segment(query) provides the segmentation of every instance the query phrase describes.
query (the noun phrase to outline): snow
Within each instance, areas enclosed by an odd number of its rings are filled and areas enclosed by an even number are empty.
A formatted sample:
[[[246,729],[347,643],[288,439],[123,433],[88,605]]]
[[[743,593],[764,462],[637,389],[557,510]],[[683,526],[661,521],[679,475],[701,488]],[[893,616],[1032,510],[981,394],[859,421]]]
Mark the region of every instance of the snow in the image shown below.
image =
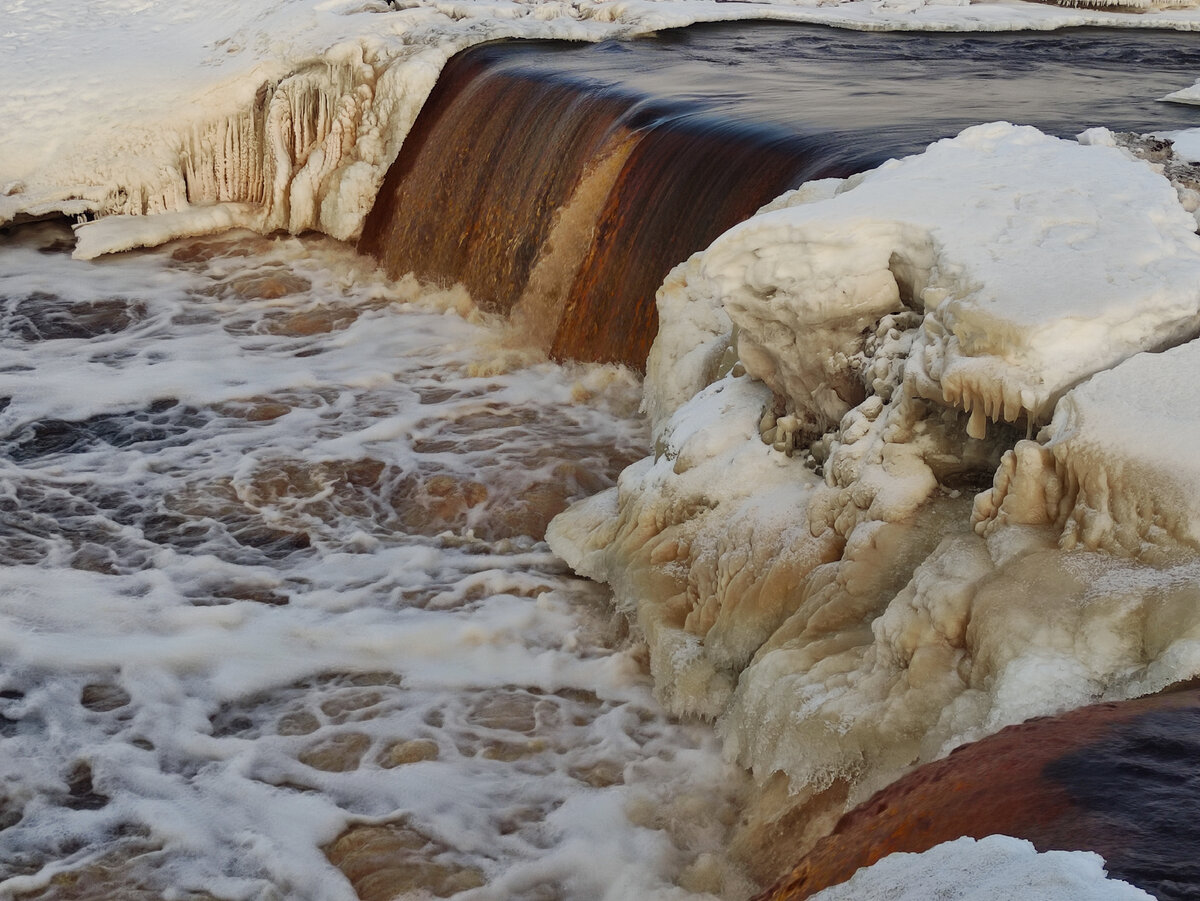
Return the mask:
[[[1050,523],[1061,532],[1060,545],[1069,548],[1077,545],[1144,557],[1160,546],[1180,544],[1200,550],[1200,509],[1194,487],[1200,483],[1200,471],[1194,451],[1200,436],[1200,404],[1190,386],[1200,368],[1200,344],[1193,342],[1161,354],[1140,354],[1110,370],[1101,372],[1063,397],[1040,446],[1024,441],[1013,452],[996,487],[977,501],[977,529],[987,535],[1000,522]]]
[[[1172,140],[1174,149],[1177,155],[1186,160],[1193,162],[1200,162],[1200,129],[1189,129],[1166,134]]]
[[[739,334],[738,352],[748,371],[794,402],[795,410],[823,431],[861,399],[861,385],[849,361],[861,348],[863,327],[907,307],[925,311],[924,326],[910,360],[909,378],[922,396],[972,412],[972,437],[984,437],[983,419],[1045,418],[1064,389],[1141,349],[1192,337],[1200,304],[1200,240],[1170,185],[1149,167],[1114,149],[1048,138],[1034,129],[998,123],[969,129],[955,139],[937,142],[923,154],[875,170],[832,199],[759,215],[721,237],[707,252],[703,270],[716,283]],[[1069,280],[1063,273],[1063,259],[1071,259]]]
[[[1200,104],[1200,78],[1196,83],[1191,86],[1171,93],[1161,98],[1164,101],[1191,104]]]
[[[981,839],[962,838],[936,846],[920,854],[895,853],[858,872],[847,882],[824,890],[812,896],[813,901],[852,901],[870,898],[886,898],[890,901],[921,901],[935,897],[943,901],[1006,901],[1017,896],[1028,901],[1144,901],[1153,897],[1126,882],[1106,878],[1101,856],[1090,852],[1036,851],[1030,842],[994,834]]]
[[[616,488],[587,500],[554,520],[546,540],[576,571],[612,585],[618,604],[628,610],[651,645],[651,666],[665,701],[675,711],[714,716],[724,708],[739,671],[789,613],[788,598],[794,596],[796,575],[836,557],[841,544],[836,536],[813,537],[799,515],[818,480],[797,461],[759,441],[760,418],[770,396],[762,384],[743,377],[724,379],[700,392],[665,428],[656,455],[624,471]]]
[[[838,783],[852,803],[914,765],[1015,721],[1100,699],[1133,697],[1200,673],[1200,512],[1193,495],[1200,410],[1184,389],[1195,382],[1200,242],[1176,187],[1101,130],[1076,143],[993,122],[861,177],[812,185],[786,196],[673,271],[658,298],[664,326],[650,358],[644,406],[652,421],[654,452],[552,522],[547,540],[580,573],[606,582],[648,646],[657,693],[672,711],[717,719],[727,755],[765,780],[784,772],[799,803]],[[864,29],[986,31],[1093,26],[1200,30],[1200,9],[1149,7],[1136,14],[1018,2],[639,0],[379,3],[372,0],[220,0],[200,6],[107,0],[90,5],[87,17],[18,0],[0,0],[0,224],[60,214],[79,217],[75,261],[234,227],[355,238],[382,178],[448,57],[464,47],[503,36],[598,41],[706,21],[762,18]],[[364,578],[362,558],[350,554],[308,572],[300,619],[283,621],[255,607],[197,608],[167,581],[53,569],[64,580],[51,588],[40,570],[9,566],[3,580],[4,641],[30,687],[56,666],[118,671],[160,744],[186,756],[234,755],[211,776],[229,796],[247,791],[232,739],[207,735],[209,712],[290,677],[377,664],[403,671],[429,711],[442,704],[441,688],[592,687],[641,703],[627,661],[559,655],[574,640],[552,595],[532,613],[491,596],[483,623],[439,614],[430,630],[409,633],[384,608],[356,614],[337,586],[346,566]],[[424,333],[390,338],[365,319],[322,357],[251,362],[219,330],[147,350],[152,379],[125,355],[22,366],[28,347],[0,379],[9,417],[103,416],[164,395],[206,405],[329,383],[367,391],[395,380],[368,361],[419,355]],[[277,874],[337,898],[349,890],[314,857],[347,816],[325,799],[284,801],[254,781],[262,805],[212,812],[210,799],[170,790],[211,835],[183,826],[124,787],[124,777],[158,779],[157,763],[102,735],[93,736],[97,772],[134,820],[223,862],[237,857],[223,830],[270,833],[257,853]],[[990,898],[1035,879],[1058,887],[1047,898],[1143,896],[1105,882],[1094,855],[1035,855],[1014,840],[986,839],[867,870],[855,897],[901,890],[984,891],[984,872],[1004,883]],[[615,825],[598,865],[587,866],[598,837],[577,835],[504,879],[562,877],[586,895],[636,855],[612,802],[569,796],[555,817]],[[310,447],[307,413],[290,413],[273,429],[297,459],[372,452],[412,431],[401,415]],[[86,675],[71,672],[27,702],[70,721]],[[380,814],[445,789],[414,776],[362,810]],[[423,564],[399,551],[371,557],[369,579],[382,584]],[[72,270],[61,291],[105,291],[104,269]],[[704,757],[694,779],[669,771],[692,799],[722,772]],[[239,485],[254,477],[233,455],[257,451],[212,445]],[[185,586],[204,581],[173,551],[158,560]],[[161,287],[175,280],[152,258],[126,262]],[[1174,136],[1181,157],[1200,158],[1195,131]],[[37,279],[36,251],[18,248],[23,278]],[[628,878],[662,890],[666,877],[632,868]],[[399,292],[363,277],[367,302]],[[108,477],[156,482],[151,465]],[[298,248],[275,268],[298,267],[310,250]],[[179,282],[168,305],[200,296]],[[447,822],[445,832],[473,836],[470,823]],[[649,864],[676,853],[660,838]],[[1195,85],[1165,99],[1197,103]],[[555,648],[527,647],[531,629]],[[62,734],[97,729],[72,719]],[[251,892],[257,875],[225,889]]]

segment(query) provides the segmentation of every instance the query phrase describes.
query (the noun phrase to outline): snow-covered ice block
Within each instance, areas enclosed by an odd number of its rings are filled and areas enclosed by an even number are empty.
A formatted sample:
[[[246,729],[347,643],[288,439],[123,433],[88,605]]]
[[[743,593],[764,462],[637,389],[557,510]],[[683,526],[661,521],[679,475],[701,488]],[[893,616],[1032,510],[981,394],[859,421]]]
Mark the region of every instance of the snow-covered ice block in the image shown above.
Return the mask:
[[[1179,544],[1200,549],[1200,463],[1195,452],[1200,443],[1200,399],[1193,388],[1200,377],[1200,343],[1193,342],[1160,354],[1140,354],[1097,376],[1063,396],[1041,446],[1025,441],[1007,455],[991,491],[977,497],[975,517],[977,531],[989,535],[1003,523],[1052,524],[1060,531],[1060,544],[1069,548],[1077,545],[1136,555]]]
[[[865,329],[886,314],[912,307],[925,313],[922,332],[909,358],[906,378],[919,395],[972,412],[971,435],[983,436],[985,419],[1048,418],[1058,397],[1079,381],[1140,351],[1178,344],[1196,334],[1200,297],[1200,237],[1169,183],[1150,166],[1113,147],[1085,146],[1006,123],[991,123],[930,146],[924,154],[889,163],[855,180],[833,198],[758,215],[722,236],[705,254],[702,271],[715,281],[738,334],[738,353],[749,372],[767,383],[817,428],[834,423],[865,394],[853,360],[861,354]]]

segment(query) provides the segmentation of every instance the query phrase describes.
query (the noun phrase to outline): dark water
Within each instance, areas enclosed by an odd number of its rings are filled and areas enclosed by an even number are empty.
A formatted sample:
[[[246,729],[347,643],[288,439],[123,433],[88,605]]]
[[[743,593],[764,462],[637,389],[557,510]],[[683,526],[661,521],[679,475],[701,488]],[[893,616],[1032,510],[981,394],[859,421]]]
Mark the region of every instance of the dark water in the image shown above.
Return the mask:
[[[1094,845],[1103,851],[1110,876],[1135,884],[1163,901],[1195,901],[1200,898],[1200,807],[1200,709],[1190,708],[1152,712],[1116,729],[1113,735],[1053,762],[1046,768],[1045,777],[1063,786],[1074,803],[1091,815],[1086,822],[1104,823],[1106,829],[1091,828],[1100,838]]]
[[[854,159],[872,160],[919,151],[933,139],[950,136],[971,125],[1000,119],[1034,126],[1057,136],[1073,136],[1085,128],[1102,125],[1117,130],[1145,131],[1200,126],[1200,107],[1158,101],[1164,95],[1191,85],[1200,74],[1200,42],[1176,32],[1089,29],[1001,34],[925,34],[853,31],[777,23],[699,25],[647,39],[582,46],[523,44],[494,49],[511,69],[557,77],[566,75],[594,85],[616,86],[688,107],[675,115],[728,118],[770,126],[792,134],[818,135],[864,145],[848,150]]]
[[[653,296],[670,269],[785,190],[810,179],[847,175],[920,150],[975,123],[1005,119],[1067,137],[1095,125],[1142,132],[1200,125],[1200,108],[1156,100],[1191,83],[1200,68],[1200,47],[1176,34],[1098,30],[998,35],[863,33],[811,26],[745,23],[695,27],[652,38],[585,46],[551,42],[496,42],[467,51],[451,60],[387,177],[365,227],[359,249],[380,259],[394,278],[409,272],[431,280],[463,282],[479,305],[505,313],[517,311],[554,357],[642,365],[658,327]]]

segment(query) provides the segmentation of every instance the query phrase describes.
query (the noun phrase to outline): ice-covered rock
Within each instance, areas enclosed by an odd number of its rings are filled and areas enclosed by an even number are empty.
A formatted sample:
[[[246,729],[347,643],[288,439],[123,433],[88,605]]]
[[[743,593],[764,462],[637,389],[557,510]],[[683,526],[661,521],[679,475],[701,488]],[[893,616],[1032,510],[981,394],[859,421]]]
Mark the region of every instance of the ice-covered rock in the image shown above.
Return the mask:
[[[1078,381],[1141,350],[1167,346],[1194,336],[1200,300],[1200,237],[1165,178],[1116,149],[1052,139],[1031,128],[994,122],[932,145],[925,153],[885,165],[830,199],[759,215],[724,235],[706,252],[702,270],[717,282],[727,312],[738,329],[738,352],[747,370],[785,397],[790,408],[822,430],[863,399],[865,390],[850,361],[860,351],[864,330],[886,314],[909,308],[925,312],[922,332],[909,359],[908,379],[918,395],[971,412],[970,435],[982,438],[987,420],[1047,419],[1058,396]]]
[[[651,644],[651,665],[662,695],[675,711],[714,716],[723,711],[740,670],[791,611],[803,579],[818,565],[838,558],[842,541],[834,532],[812,535],[803,514],[810,494],[821,483],[801,462],[761,442],[758,427],[771,396],[762,384],[745,377],[726,377],[703,390],[668,422],[655,454],[626,469],[616,487],[579,503],[555,519],[546,535],[551,547],[579,573],[610,584],[619,603]]]
[[[976,128],[860,177],[775,203],[675,271],[659,295],[664,327],[648,372],[647,406],[655,418],[657,453],[626,471],[616,491],[567,511],[550,528],[551,545],[580,572],[607,581],[648,640],[656,683],[675,709],[718,717],[727,752],[766,783],[784,772],[798,804],[838,796],[853,803],[915,766],[1012,723],[1101,700],[1136,697],[1200,672],[1196,512],[1189,487],[1200,479],[1189,463],[1193,347],[1139,356],[1187,341],[1200,329],[1200,241],[1175,189],[1154,165],[1120,149],[1105,131],[1077,144],[1000,122]],[[1148,449],[1146,434],[1166,436]]]

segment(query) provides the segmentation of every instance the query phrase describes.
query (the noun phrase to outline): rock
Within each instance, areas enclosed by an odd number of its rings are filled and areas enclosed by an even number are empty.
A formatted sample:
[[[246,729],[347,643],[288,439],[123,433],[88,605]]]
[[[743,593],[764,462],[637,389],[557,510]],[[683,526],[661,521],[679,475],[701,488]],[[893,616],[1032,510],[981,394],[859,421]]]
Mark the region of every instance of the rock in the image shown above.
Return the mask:
[[[1188,685],[1187,689],[1130,701],[1099,704],[1013,726],[913,771],[846,815],[787,876],[757,897],[756,901],[798,901],[850,878],[856,870],[896,851],[920,852],[961,836],[979,838],[998,833],[1030,840],[1038,850],[1092,850],[1104,856],[1110,877],[1125,880],[1164,900],[1200,898],[1200,869],[1194,852],[1200,841],[1200,689]]]

